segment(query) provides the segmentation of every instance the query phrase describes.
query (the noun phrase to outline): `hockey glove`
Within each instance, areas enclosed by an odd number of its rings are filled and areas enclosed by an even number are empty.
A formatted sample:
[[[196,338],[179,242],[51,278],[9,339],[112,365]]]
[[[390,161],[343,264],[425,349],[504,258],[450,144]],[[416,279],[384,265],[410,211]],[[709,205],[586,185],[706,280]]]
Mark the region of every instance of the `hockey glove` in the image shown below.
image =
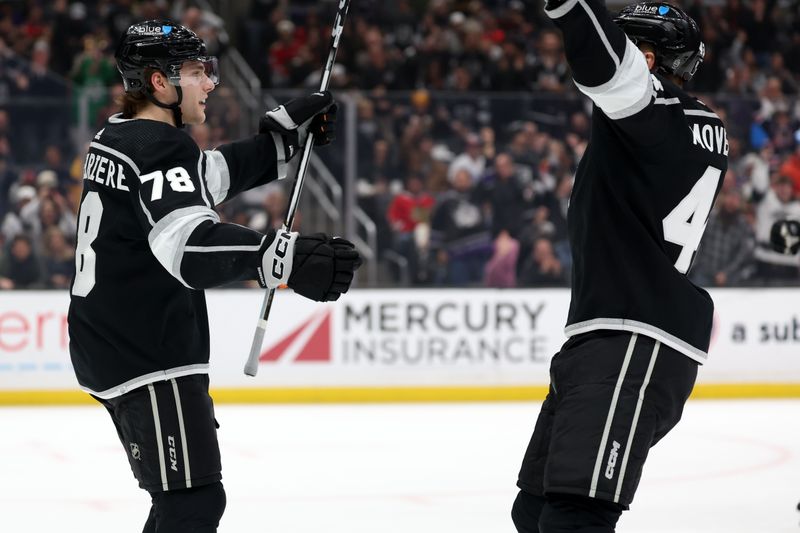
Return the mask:
[[[545,5],[544,7],[546,11],[551,11],[561,6],[566,3],[567,0],[547,0],[545,1]]]
[[[800,221],[792,220],[779,220],[773,224],[770,234],[770,239],[773,249],[778,252],[789,255],[797,254],[800,249]]]
[[[317,301],[333,301],[348,290],[353,279],[354,273],[362,263],[361,258],[351,242],[337,237],[332,238],[322,233],[302,236],[295,232],[283,232],[279,231],[271,243],[262,247],[262,257],[259,272],[259,281],[262,287],[274,288],[286,284],[301,296]]]
[[[285,158],[287,162],[295,153],[304,146],[309,133],[313,133],[315,145],[327,145],[335,139],[335,126],[337,107],[330,92],[324,91],[291,100],[273,110],[268,112],[260,119],[259,133],[277,133],[284,137]]]

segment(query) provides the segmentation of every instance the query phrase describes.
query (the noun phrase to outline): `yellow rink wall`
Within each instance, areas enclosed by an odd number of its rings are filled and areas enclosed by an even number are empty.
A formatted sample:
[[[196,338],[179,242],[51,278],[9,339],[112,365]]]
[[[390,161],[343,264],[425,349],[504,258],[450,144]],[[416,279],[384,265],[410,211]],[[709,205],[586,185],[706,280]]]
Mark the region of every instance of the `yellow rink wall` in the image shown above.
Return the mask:
[[[502,290],[480,289],[373,290],[355,289],[337,302],[320,305],[283,290],[278,293],[262,350],[257,378],[245,376],[241,370],[249,350],[263,292],[241,290],[207,291],[211,338],[210,374],[213,396],[218,403],[303,403],[541,401],[547,392],[550,359],[565,341],[563,328],[569,305],[568,289],[534,289]],[[713,290],[716,309],[708,360],[702,365],[692,399],[759,398],[800,398],[800,305],[800,289],[759,289]],[[78,388],[70,362],[67,317],[69,294],[58,291],[6,291],[0,298],[0,405],[57,405],[90,404],[94,401]]]
[[[412,387],[390,388],[315,388],[251,389],[212,389],[211,394],[217,404],[292,404],[315,403],[393,403],[416,402],[495,402],[518,401],[543,401],[548,389],[544,386],[514,387]],[[800,384],[767,383],[763,384],[709,384],[696,386],[690,400],[800,398]],[[0,391],[0,406],[96,405],[95,401],[84,392],[71,390],[43,390],[39,391]]]

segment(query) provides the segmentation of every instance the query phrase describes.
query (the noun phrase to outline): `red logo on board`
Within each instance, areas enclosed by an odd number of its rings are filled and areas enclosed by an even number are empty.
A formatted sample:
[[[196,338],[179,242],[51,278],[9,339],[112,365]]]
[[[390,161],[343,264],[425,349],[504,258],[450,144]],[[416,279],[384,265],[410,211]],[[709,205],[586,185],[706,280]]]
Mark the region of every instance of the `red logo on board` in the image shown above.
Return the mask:
[[[284,337],[261,354],[259,358],[259,362],[330,362],[332,358],[331,333],[331,309],[313,315]]]

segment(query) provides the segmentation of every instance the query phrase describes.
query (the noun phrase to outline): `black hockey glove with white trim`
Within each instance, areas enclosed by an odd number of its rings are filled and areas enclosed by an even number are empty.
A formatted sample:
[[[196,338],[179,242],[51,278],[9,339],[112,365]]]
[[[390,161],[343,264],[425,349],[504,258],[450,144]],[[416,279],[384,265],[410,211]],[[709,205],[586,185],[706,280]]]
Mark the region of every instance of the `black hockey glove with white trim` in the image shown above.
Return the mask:
[[[770,234],[770,241],[773,248],[777,252],[789,255],[797,254],[800,249],[800,221],[794,220],[779,220],[773,224]]]
[[[567,0],[546,0],[545,2],[544,9],[547,11],[551,11],[561,6],[566,3]]]
[[[328,236],[322,233],[318,233],[307,236],[301,236],[295,232],[282,232],[278,231],[271,243],[262,245],[262,257],[259,272],[259,283],[264,287],[275,288],[285,283],[297,293],[307,298],[317,301],[334,301],[349,289],[356,271],[362,263],[361,257],[351,242],[341,238]]]
[[[285,158],[287,161],[304,146],[309,133],[313,133],[315,145],[327,145],[336,139],[335,126],[337,107],[330,92],[325,91],[311,94],[311,95],[290,100],[277,108],[268,112],[260,119],[259,128],[259,133],[277,133],[284,137]]]
[[[270,241],[268,236],[260,248],[261,264],[258,270],[258,280],[262,288],[277,288],[287,283],[293,268],[295,249],[295,244],[299,237],[298,232],[279,231],[274,233],[274,238]]]

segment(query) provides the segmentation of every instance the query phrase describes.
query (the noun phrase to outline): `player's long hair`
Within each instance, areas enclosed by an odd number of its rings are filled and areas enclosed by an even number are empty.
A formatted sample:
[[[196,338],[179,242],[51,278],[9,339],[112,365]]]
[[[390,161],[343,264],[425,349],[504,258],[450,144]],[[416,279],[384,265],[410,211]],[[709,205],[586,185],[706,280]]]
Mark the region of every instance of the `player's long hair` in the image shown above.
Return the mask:
[[[126,92],[119,96],[115,102],[122,111],[122,118],[127,119],[132,118],[144,108],[151,103],[147,98],[143,92]],[[146,68],[144,73],[147,85],[147,90],[151,89],[149,78],[156,69],[150,68]]]

